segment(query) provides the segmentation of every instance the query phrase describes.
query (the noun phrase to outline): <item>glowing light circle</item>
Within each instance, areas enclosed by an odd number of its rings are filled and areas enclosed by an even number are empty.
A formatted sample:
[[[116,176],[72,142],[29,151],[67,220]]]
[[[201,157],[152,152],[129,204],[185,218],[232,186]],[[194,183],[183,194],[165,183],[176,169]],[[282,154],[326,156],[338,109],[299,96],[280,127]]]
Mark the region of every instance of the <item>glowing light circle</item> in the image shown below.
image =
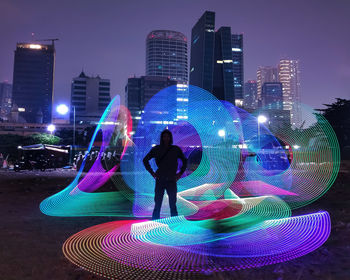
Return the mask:
[[[139,278],[152,279],[191,278],[214,272],[237,270],[277,263],[300,257],[316,249],[326,241],[330,232],[330,220],[327,211],[291,218],[291,210],[308,204],[322,196],[332,185],[338,173],[340,160],[339,146],[333,130],[326,120],[309,107],[303,106],[303,116],[309,127],[297,129],[284,126],[264,125],[268,119],[259,112],[249,113],[228,102],[219,101],[207,91],[194,86],[175,87],[171,86],[154,95],[146,106],[133,136],[130,112],[119,104],[119,97],[114,98],[108,106],[96,128],[75,179],[62,191],[46,199],[39,206],[43,213],[54,216],[100,216],[149,217],[153,208],[153,196],[154,180],[144,169],[142,159],[151,147],[159,142],[160,132],[167,127],[173,132],[175,142],[191,160],[189,169],[178,182],[178,205],[180,216],[152,221],[120,221],[99,225],[82,231],[70,237],[63,245],[63,253],[73,263],[98,275],[114,279],[128,279]],[[88,160],[95,142],[100,142],[96,157],[92,163]],[[117,191],[100,191],[110,179],[114,182]],[[169,215],[167,201],[165,197],[162,216]],[[122,176],[115,176],[120,167]],[[176,100],[182,100],[180,106]]]

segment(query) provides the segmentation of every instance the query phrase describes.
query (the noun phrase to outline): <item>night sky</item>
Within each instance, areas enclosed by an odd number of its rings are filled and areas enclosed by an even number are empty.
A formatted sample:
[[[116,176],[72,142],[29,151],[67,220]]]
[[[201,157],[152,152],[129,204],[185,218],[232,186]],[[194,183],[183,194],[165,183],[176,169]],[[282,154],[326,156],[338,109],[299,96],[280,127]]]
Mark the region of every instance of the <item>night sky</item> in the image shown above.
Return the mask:
[[[17,42],[29,42],[32,38],[31,33],[35,33],[34,39],[59,38],[56,44],[55,103],[70,102],[70,87],[72,78],[78,76],[83,68],[87,75],[98,75],[111,80],[111,95],[120,94],[123,98],[125,85],[128,77],[145,74],[145,37],[153,29],[168,29],[183,32],[190,41],[191,29],[206,9],[216,12],[216,30],[221,26],[231,26],[232,33],[244,33],[244,54],[245,80],[256,79],[256,70],[258,65],[277,65],[280,58],[300,59],[301,69],[301,101],[315,108],[323,108],[322,103],[333,103],[336,97],[350,98],[350,0],[230,0],[226,1],[188,0],[143,0],[131,1],[109,0],[0,0],[0,81],[7,80],[12,83],[14,52]]]

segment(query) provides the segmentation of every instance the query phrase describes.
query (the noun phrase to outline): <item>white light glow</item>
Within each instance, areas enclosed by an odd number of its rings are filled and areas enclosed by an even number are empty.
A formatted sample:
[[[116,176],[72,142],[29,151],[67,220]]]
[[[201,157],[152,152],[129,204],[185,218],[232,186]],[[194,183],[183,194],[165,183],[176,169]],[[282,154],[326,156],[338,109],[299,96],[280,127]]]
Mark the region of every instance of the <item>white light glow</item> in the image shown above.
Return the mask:
[[[18,108],[18,112],[25,112],[25,108]]]
[[[47,130],[51,133],[55,131],[56,129],[55,125],[51,124],[49,126],[48,124]]]
[[[69,110],[68,106],[64,104],[61,104],[57,106],[56,110],[59,114],[63,115],[67,114]]]
[[[177,84],[177,88],[188,88],[188,85],[186,84]]]
[[[29,47],[31,49],[42,49],[42,46],[37,44],[30,44]]]
[[[258,122],[260,123],[264,123],[268,120],[267,119],[265,116],[261,115],[259,115],[258,118]]]
[[[238,52],[242,52],[242,49],[240,48],[232,48],[232,51]]]
[[[225,130],[222,129],[218,131],[218,135],[221,137],[224,137],[226,133],[225,134]]]

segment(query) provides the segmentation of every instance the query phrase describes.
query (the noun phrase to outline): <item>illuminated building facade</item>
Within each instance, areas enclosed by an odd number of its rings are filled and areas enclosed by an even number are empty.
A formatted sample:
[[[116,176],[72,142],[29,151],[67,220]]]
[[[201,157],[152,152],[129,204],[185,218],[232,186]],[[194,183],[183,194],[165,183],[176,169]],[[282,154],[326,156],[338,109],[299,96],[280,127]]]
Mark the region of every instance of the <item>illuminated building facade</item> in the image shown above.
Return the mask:
[[[52,118],[53,83],[54,81],[55,54],[55,48],[53,42],[51,45],[23,43],[17,43],[14,58],[13,87],[12,98],[13,104],[17,106],[18,108],[20,118],[23,122],[32,123],[50,123]]]
[[[214,96],[220,100],[225,100],[235,104],[234,80],[233,71],[232,49],[231,44],[231,27],[221,27],[215,34],[215,48],[214,53],[215,61],[214,65],[213,82],[213,92]]]
[[[233,71],[234,87],[234,91],[236,102],[237,104],[237,100],[242,100],[243,102],[244,84],[244,78],[243,57],[243,34],[232,34],[231,39],[232,61],[233,59]]]
[[[74,115],[74,109],[75,111],[75,121],[82,124],[87,123],[94,123],[98,122],[102,114],[110,102],[111,101],[110,92],[110,79],[103,79],[99,76],[95,77],[90,77],[81,72],[81,74],[77,77],[72,80],[71,91],[71,110],[70,119],[73,123]]]
[[[290,115],[290,111],[283,108],[283,96],[282,83],[276,82],[272,83],[264,83],[262,87],[262,92],[261,96],[262,100],[262,112],[268,119],[270,131],[276,131],[290,127],[291,123]]]
[[[279,65],[278,70],[279,80],[282,84],[283,88],[283,108],[290,111],[291,122],[293,126],[299,126],[301,121],[301,116],[300,93],[300,79],[299,60],[281,59]]]
[[[129,78],[127,84],[125,88],[125,93],[127,104],[127,106],[130,111],[133,121],[133,127],[136,128],[138,121],[141,117],[141,114],[145,106],[152,97],[161,90],[169,86],[178,84],[177,82],[167,77],[157,76],[142,76],[140,77],[135,77]]]
[[[9,115],[11,111],[11,107],[12,91],[12,85],[6,82],[2,82],[1,84],[0,82],[0,119],[4,120],[8,120]]]
[[[257,82],[254,80],[249,80],[245,83],[244,90],[244,99],[243,97],[244,102],[243,106],[245,109],[249,109],[254,110],[258,108],[257,89]]]
[[[283,110],[283,99],[282,84],[277,82],[275,83],[264,83],[262,89],[262,96],[261,94],[263,108],[270,109]]]
[[[188,65],[187,61],[188,57],[187,46],[187,39],[185,35],[179,32],[167,30],[156,30],[148,33],[146,40],[146,76],[155,76],[170,77],[170,79],[187,84],[188,82]]]
[[[261,101],[262,97],[261,95],[262,93],[262,88],[264,83],[274,83],[279,82],[278,71],[277,67],[269,66],[259,66],[257,70],[257,95],[258,101],[260,106],[261,105]]]
[[[243,72],[243,34],[231,34],[231,27],[222,27],[215,31],[215,12],[206,11],[197,22],[192,29],[191,42],[190,82],[191,85],[198,86],[214,94],[218,99],[228,101],[239,106],[243,105],[243,83],[244,79]]]
[[[192,29],[191,38],[191,47],[190,70],[190,84],[200,87],[210,92],[213,92],[213,79],[214,57],[215,28],[215,12],[206,11],[197,22]]]

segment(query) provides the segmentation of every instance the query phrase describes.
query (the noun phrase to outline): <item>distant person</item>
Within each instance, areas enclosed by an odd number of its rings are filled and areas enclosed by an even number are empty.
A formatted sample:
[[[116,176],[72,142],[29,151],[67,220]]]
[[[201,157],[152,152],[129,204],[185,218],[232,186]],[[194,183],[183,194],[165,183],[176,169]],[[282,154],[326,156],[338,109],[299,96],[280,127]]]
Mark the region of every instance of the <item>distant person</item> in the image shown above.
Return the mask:
[[[79,171],[83,162],[83,157],[82,153],[79,153],[79,154],[76,164],[77,167],[76,168],[77,171]]]
[[[162,202],[165,190],[166,190],[168,195],[171,214],[171,216],[177,216],[178,214],[176,205],[177,195],[177,182],[185,171],[187,166],[187,160],[179,146],[173,145],[173,137],[171,132],[166,129],[161,133],[160,140],[160,144],[153,147],[143,160],[143,163],[147,171],[156,179],[155,190],[155,205],[151,220],[159,219]],[[149,162],[154,157],[158,168],[155,173],[149,163]],[[182,162],[181,172],[177,173],[178,165],[178,157]]]

